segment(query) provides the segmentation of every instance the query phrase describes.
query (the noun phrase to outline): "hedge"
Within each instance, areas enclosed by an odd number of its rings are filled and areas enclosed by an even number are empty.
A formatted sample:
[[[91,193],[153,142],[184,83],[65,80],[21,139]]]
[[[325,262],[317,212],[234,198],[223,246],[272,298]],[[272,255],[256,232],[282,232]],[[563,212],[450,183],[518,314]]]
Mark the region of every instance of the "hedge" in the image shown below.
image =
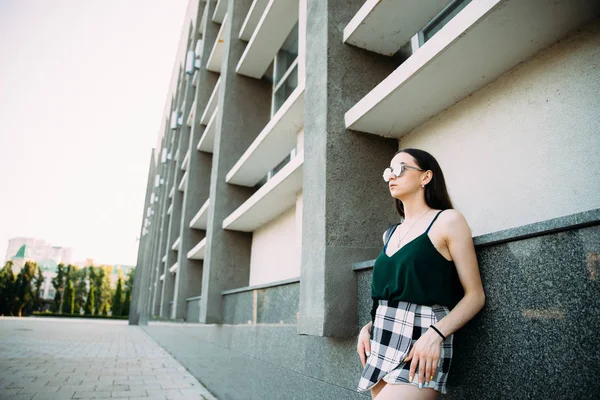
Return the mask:
[[[35,311],[31,316],[38,317],[44,317],[67,318],[75,318],[98,319],[110,319],[127,320],[129,316],[116,316],[94,315],[73,314],[69,314],[63,313],[63,314],[47,312],[39,312]]]

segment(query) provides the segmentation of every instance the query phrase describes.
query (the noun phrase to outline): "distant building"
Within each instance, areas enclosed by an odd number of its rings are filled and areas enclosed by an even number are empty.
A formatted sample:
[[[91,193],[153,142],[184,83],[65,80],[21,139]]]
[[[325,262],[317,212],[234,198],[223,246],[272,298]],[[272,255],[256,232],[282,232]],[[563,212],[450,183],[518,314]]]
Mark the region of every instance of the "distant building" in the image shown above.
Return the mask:
[[[40,255],[44,254],[41,252],[37,252],[26,244],[23,244],[11,258],[7,259],[13,262],[13,273],[18,274],[21,270],[27,261],[36,262],[43,272],[44,280],[42,287],[41,299],[54,299],[55,291],[51,283],[53,278],[57,275],[57,266],[58,264],[56,260],[52,258],[39,259]],[[60,254],[57,250],[50,255]],[[59,249],[55,247],[52,249]]]
[[[62,263],[67,264],[71,263],[72,259],[73,249],[68,247],[53,246],[42,239],[18,237],[9,240],[5,258],[5,262],[13,258],[23,246],[26,246],[28,257],[34,261],[39,262],[48,259],[54,260],[57,264]]]

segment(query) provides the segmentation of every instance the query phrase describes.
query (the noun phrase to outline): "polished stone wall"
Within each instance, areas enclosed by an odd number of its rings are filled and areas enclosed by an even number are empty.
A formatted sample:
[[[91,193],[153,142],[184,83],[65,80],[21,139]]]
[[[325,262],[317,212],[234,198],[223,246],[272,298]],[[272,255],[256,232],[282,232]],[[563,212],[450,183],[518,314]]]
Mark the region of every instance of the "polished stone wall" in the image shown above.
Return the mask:
[[[600,209],[474,238],[487,298],[483,311],[457,333],[455,339],[455,357],[451,368],[447,399],[493,399],[516,398],[543,399],[594,399],[600,392],[600,346],[597,336],[600,318]],[[361,369],[355,350],[355,338],[344,339],[299,335],[294,318],[298,308],[299,283],[293,283],[275,287],[229,294],[224,298],[226,325],[211,325],[152,323],[144,329],[180,361],[220,399],[362,399],[367,397],[354,391]],[[369,321],[371,260],[354,266],[358,280],[358,318],[361,325]],[[253,313],[253,303],[260,318],[258,323],[247,324]]]

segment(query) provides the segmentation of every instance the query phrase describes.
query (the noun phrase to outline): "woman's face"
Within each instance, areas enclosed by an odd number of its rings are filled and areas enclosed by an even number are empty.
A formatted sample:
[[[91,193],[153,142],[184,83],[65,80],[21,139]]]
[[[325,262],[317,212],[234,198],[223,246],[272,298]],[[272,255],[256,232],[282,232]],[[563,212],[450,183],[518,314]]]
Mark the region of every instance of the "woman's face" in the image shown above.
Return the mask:
[[[395,171],[399,171],[399,164],[404,163],[404,169],[400,176],[396,177],[395,174],[391,174],[389,182],[388,182],[390,193],[393,197],[402,200],[403,197],[422,190],[421,185],[423,182],[423,175],[426,171],[421,171],[414,158],[409,153],[399,153],[393,157],[390,163],[390,168]]]

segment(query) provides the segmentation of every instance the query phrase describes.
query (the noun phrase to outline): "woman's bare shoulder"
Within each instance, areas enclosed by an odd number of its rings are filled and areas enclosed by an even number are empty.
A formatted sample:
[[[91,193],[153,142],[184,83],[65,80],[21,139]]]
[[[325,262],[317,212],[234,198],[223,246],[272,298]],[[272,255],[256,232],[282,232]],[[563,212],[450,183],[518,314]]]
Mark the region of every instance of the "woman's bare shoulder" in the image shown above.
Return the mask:
[[[463,214],[459,211],[455,209],[447,209],[442,212],[439,217],[440,224],[444,229],[448,233],[458,230],[467,228],[466,229],[470,230],[466,219]]]

